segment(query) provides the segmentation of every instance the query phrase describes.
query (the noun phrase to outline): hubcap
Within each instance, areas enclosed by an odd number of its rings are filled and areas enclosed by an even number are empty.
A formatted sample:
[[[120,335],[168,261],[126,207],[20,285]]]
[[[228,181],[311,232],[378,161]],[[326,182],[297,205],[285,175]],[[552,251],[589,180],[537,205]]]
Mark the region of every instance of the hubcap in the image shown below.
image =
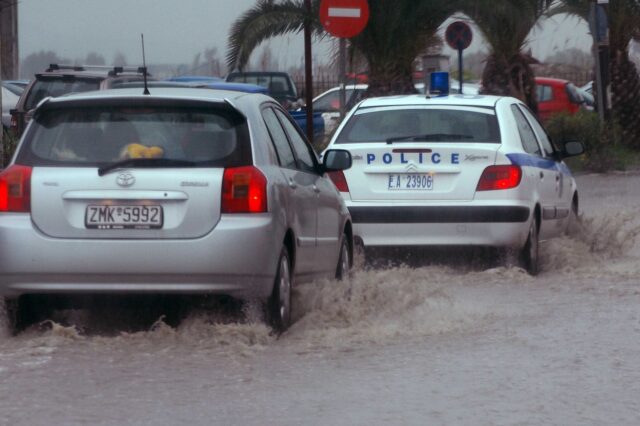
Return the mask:
[[[286,323],[288,319],[290,312],[290,299],[291,285],[289,269],[289,265],[287,259],[283,256],[280,266],[279,296],[280,312],[280,318]]]
[[[341,253],[341,265],[342,277],[340,278],[345,278],[345,277],[348,273],[350,269],[348,246],[345,242],[343,245]]]

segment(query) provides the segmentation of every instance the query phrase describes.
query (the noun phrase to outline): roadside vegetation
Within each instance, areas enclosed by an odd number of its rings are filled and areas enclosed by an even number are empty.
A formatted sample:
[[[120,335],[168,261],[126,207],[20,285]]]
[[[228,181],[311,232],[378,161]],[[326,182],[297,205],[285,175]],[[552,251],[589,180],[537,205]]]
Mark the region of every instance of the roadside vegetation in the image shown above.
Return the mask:
[[[11,132],[4,132],[2,139],[2,161],[0,165],[0,168],[4,168],[10,161],[17,144],[17,138],[12,135]]]

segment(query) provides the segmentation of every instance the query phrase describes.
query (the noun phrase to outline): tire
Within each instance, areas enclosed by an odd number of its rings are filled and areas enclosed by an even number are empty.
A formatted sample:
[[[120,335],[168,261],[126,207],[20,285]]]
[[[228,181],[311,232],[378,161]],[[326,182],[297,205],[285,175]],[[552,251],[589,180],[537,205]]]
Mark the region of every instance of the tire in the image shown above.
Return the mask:
[[[520,256],[522,265],[529,274],[533,276],[537,275],[539,271],[539,236],[537,220],[536,221],[535,216],[532,220],[527,240],[521,251]]]
[[[565,230],[565,234],[569,236],[574,236],[580,233],[581,226],[580,221],[577,202],[575,200],[572,204],[566,229]]]
[[[287,330],[291,323],[291,298],[292,280],[290,256],[287,247],[283,247],[278,262],[277,270],[272,293],[267,302],[267,316],[269,324],[276,332],[281,333]]]
[[[0,336],[5,337],[16,335],[19,330],[20,314],[18,299],[16,298],[11,299],[0,297],[0,312],[3,316],[0,320]]]
[[[351,263],[352,255],[348,241],[348,237],[347,234],[343,234],[341,242],[341,247],[338,262],[336,269],[335,277],[337,280],[341,280],[345,279],[348,275],[351,269]]]

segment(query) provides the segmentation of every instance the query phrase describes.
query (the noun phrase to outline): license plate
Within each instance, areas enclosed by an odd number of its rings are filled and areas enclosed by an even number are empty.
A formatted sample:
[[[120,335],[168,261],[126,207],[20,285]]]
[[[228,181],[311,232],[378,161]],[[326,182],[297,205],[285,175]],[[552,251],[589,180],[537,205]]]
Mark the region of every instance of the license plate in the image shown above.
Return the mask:
[[[434,176],[431,174],[388,174],[388,190],[433,190],[434,180]]]
[[[163,227],[163,211],[161,206],[153,205],[88,205],[86,210],[85,221],[86,228],[99,229],[158,229]]]

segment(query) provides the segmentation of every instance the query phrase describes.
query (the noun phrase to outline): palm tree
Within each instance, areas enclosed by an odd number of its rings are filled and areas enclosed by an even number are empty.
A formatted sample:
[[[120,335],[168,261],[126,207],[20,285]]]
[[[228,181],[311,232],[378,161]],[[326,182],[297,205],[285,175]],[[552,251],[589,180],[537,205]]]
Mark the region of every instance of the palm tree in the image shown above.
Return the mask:
[[[637,69],[629,57],[629,45],[632,39],[640,40],[640,0],[616,0],[610,2],[608,7],[609,29],[609,71],[611,86],[611,102],[613,118],[621,128],[623,140],[629,147],[640,148],[640,95],[640,77]],[[551,13],[571,13],[588,20],[591,2],[587,0],[563,0],[563,5],[554,9]]]
[[[462,8],[463,12],[472,18],[483,34],[490,47],[490,51],[482,77],[483,93],[517,97],[529,105],[533,110],[537,111],[534,74],[530,64],[537,62],[528,54],[523,52],[527,37],[540,18],[553,2],[552,0],[477,0],[465,2]]]
[[[433,0],[427,1],[405,0],[369,0],[370,14],[369,23],[362,33],[349,40],[351,47],[366,59],[369,67],[369,95],[378,95],[416,92],[412,80],[413,63],[416,57],[428,47],[441,23],[456,10],[457,0]],[[258,0],[255,6],[247,11],[233,24],[228,42],[227,64],[230,69],[243,68],[246,64],[252,51],[262,42],[269,38],[289,33],[298,33],[302,31],[307,17],[314,35],[321,37],[327,36],[319,20],[319,12],[320,0],[313,0],[311,15],[307,15],[303,0]]]

